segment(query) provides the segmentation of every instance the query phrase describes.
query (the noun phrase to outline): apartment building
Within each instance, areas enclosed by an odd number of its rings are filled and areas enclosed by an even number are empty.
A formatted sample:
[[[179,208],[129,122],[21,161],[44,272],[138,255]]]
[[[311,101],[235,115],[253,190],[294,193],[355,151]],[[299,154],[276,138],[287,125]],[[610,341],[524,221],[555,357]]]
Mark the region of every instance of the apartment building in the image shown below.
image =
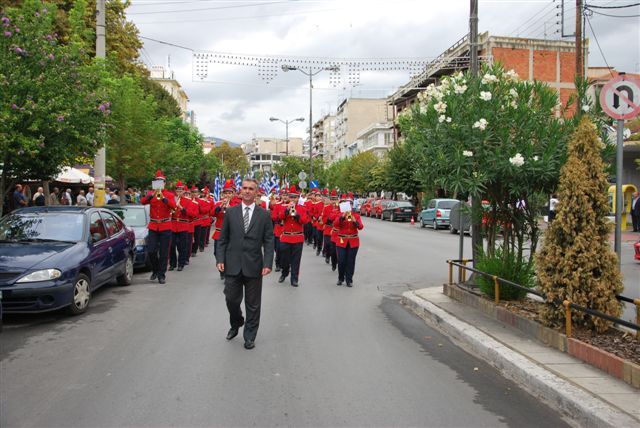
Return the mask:
[[[386,99],[376,99],[350,98],[343,101],[338,107],[335,117],[335,142],[332,146],[333,154],[333,161],[346,158],[359,151],[357,137],[360,132],[374,123],[384,123],[392,120],[393,116],[392,106],[388,104]]]
[[[335,160],[335,115],[325,115],[314,124],[314,157],[319,157],[323,160],[325,164],[332,164]]]
[[[558,91],[560,101],[564,104],[575,91],[574,81],[576,58],[576,45],[574,41],[535,39],[500,36],[492,36],[487,32],[478,35],[478,52],[481,62],[500,63],[507,69],[514,69],[522,79],[542,81]],[[395,106],[397,114],[415,102],[418,93],[431,83],[437,82],[440,78],[469,68],[469,40],[467,35],[459,40],[430,63],[421,74],[413,78],[388,98],[389,104]],[[588,50],[588,40],[585,40],[585,54]]]
[[[352,145],[348,146],[349,152],[351,156],[361,152],[371,152],[381,158],[394,146],[394,125],[392,121],[387,121],[379,123],[372,123],[357,134],[356,139]]]
[[[296,137],[289,138],[288,143],[286,139],[262,137],[255,137],[249,142],[241,145],[247,157],[252,171],[272,171],[275,164],[279,163],[284,156],[303,156],[303,139]]]
[[[182,114],[182,118],[184,122],[189,123],[194,126],[195,124],[195,115],[193,111],[188,110],[188,104],[189,98],[178,81],[174,77],[174,73],[168,70],[163,66],[153,66],[150,71],[150,79],[155,81],[161,85],[177,102]]]

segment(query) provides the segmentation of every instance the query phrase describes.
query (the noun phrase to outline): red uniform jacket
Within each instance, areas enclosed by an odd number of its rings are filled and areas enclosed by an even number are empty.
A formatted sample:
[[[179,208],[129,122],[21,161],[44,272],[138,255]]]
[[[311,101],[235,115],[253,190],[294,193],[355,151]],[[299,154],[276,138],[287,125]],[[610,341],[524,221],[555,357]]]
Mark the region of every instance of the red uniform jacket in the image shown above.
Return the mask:
[[[150,204],[150,221],[148,225],[148,229],[154,231],[172,231],[171,210],[176,208],[175,200],[173,193],[165,189],[161,191],[163,198],[161,199],[156,198],[155,191],[149,191],[146,196],[141,199],[142,205]]]
[[[203,227],[207,227],[211,224],[210,221],[210,213],[212,210],[211,204],[207,198],[202,198],[198,198],[198,203],[200,207],[199,223],[195,223]]]
[[[335,225],[338,230],[336,234],[336,239],[335,241],[337,246],[345,248],[348,243],[351,248],[355,248],[359,247],[359,243],[358,230],[363,230],[363,224],[360,215],[356,213],[351,213],[352,221],[348,221],[347,218],[346,213],[340,213],[335,220]]]
[[[191,232],[192,227],[191,223],[194,217],[196,217],[198,213],[198,205],[188,198],[183,197],[176,200],[176,207],[179,203],[182,207],[182,209],[176,209],[172,216],[172,230],[177,233],[182,232]]]
[[[309,220],[306,209],[303,205],[296,205],[295,209],[297,213],[295,217],[287,213],[288,205],[286,206],[282,205],[278,211],[277,219],[283,221],[282,233],[279,240],[284,243],[304,243],[304,226]]]
[[[282,201],[278,201],[273,203],[270,207],[271,213],[271,217],[274,224],[273,228],[274,232],[274,236],[280,238],[282,231],[283,226],[281,220],[279,220],[279,213],[283,206]]]
[[[328,236],[332,235],[331,234],[333,221],[334,211],[337,211],[339,214],[339,209],[337,205],[334,205],[330,203],[330,204],[324,206],[323,211],[322,217],[323,225],[323,235]]]

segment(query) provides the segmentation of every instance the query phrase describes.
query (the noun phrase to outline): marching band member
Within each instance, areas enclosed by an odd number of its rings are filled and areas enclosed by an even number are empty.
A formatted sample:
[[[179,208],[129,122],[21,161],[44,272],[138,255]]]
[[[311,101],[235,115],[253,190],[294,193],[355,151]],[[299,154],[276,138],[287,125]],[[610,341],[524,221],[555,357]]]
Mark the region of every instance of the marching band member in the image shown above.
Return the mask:
[[[324,225],[323,235],[324,241],[323,243],[325,251],[325,263],[330,264],[331,262],[332,270],[335,271],[337,267],[337,257],[333,240],[333,224],[334,218],[339,212],[337,191],[333,188],[330,194],[330,204],[324,206],[322,218]]]
[[[283,227],[280,239],[281,264],[282,272],[278,282],[282,283],[291,272],[291,286],[298,287],[299,272],[304,240],[304,225],[308,222],[308,218],[305,206],[297,204],[300,194],[294,184],[289,188],[289,203],[280,208],[277,215],[277,219],[283,221]]]
[[[172,231],[171,216],[171,210],[176,209],[176,205],[173,193],[163,188],[150,191],[140,200],[143,205],[150,204],[150,221],[148,225],[149,232],[147,242],[149,257],[152,268],[152,273],[150,280],[158,279],[160,284],[164,284],[166,280],[167,263]],[[155,181],[160,179],[163,183],[167,180],[159,169],[155,175]]]
[[[169,271],[175,270],[177,264],[177,270],[182,271],[188,260],[190,239],[189,233],[191,226],[191,220],[197,215],[198,206],[188,198],[184,196],[185,187],[179,179],[175,188],[176,199],[176,209],[172,210],[172,237],[169,255]]]
[[[352,196],[348,196],[344,199],[351,203],[351,210],[341,213],[336,218],[334,223],[337,229],[336,248],[338,264],[338,278],[337,285],[340,286],[346,280],[347,287],[352,287],[356,258],[359,246],[359,240],[358,231],[364,228],[360,215],[353,211],[353,200]]]
[[[222,194],[222,199],[216,203],[214,210],[214,232],[212,237],[214,240],[214,254],[217,256],[219,248],[219,244],[220,234],[225,215],[228,208],[234,205],[235,184],[233,180],[230,179],[225,181]],[[225,278],[224,272],[220,272],[220,278],[223,279]]]
[[[274,235],[275,267],[275,272],[280,272],[281,270],[280,238],[282,234],[283,221],[279,219],[280,211],[283,207],[289,203],[288,190],[285,186],[280,192],[280,194],[275,203],[270,207],[271,215],[273,223]]]

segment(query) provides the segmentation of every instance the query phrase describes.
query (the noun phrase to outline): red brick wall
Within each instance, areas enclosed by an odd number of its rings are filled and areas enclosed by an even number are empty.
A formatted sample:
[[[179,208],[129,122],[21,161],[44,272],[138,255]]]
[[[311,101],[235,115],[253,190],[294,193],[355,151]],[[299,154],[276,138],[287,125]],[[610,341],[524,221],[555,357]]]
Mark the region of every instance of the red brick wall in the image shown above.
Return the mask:
[[[529,76],[529,49],[498,48],[493,48],[492,51],[494,63],[500,62],[506,70],[513,69],[519,76],[523,80],[528,80]]]
[[[572,94],[576,94],[574,89],[560,89],[560,102],[563,107],[565,106],[569,98]],[[566,116],[570,117],[574,115],[576,111],[576,107],[575,101],[570,108],[566,111],[565,116]]]
[[[534,63],[533,68],[534,79],[549,82],[556,82],[556,59],[557,53],[554,51],[547,51],[537,50],[533,52],[533,59]]]
[[[575,74],[576,65],[576,56],[574,52],[560,52],[560,76],[561,82],[573,83]]]

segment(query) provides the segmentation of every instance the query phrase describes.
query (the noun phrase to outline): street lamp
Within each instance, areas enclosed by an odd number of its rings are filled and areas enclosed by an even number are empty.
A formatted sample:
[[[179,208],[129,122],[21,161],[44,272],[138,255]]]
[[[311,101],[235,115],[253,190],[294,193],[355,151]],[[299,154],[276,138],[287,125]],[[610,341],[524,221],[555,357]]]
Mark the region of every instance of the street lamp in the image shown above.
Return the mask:
[[[299,122],[303,122],[305,118],[298,118],[290,120],[284,120],[274,117],[270,117],[269,120],[273,122],[274,121],[279,121],[285,124],[286,130],[286,140],[285,138],[286,144],[286,151],[285,153],[287,157],[288,155],[288,148],[289,140],[288,131],[288,127],[290,123],[298,121]]]
[[[310,100],[309,121],[309,148],[310,168],[309,179],[313,179],[313,133],[312,110],[312,88],[313,90],[312,77],[324,71],[338,72],[340,69],[337,65],[319,68],[314,72],[312,67],[308,67],[308,71],[298,67],[285,64],[283,64],[281,69],[285,72],[292,71],[299,71],[309,77]]]

